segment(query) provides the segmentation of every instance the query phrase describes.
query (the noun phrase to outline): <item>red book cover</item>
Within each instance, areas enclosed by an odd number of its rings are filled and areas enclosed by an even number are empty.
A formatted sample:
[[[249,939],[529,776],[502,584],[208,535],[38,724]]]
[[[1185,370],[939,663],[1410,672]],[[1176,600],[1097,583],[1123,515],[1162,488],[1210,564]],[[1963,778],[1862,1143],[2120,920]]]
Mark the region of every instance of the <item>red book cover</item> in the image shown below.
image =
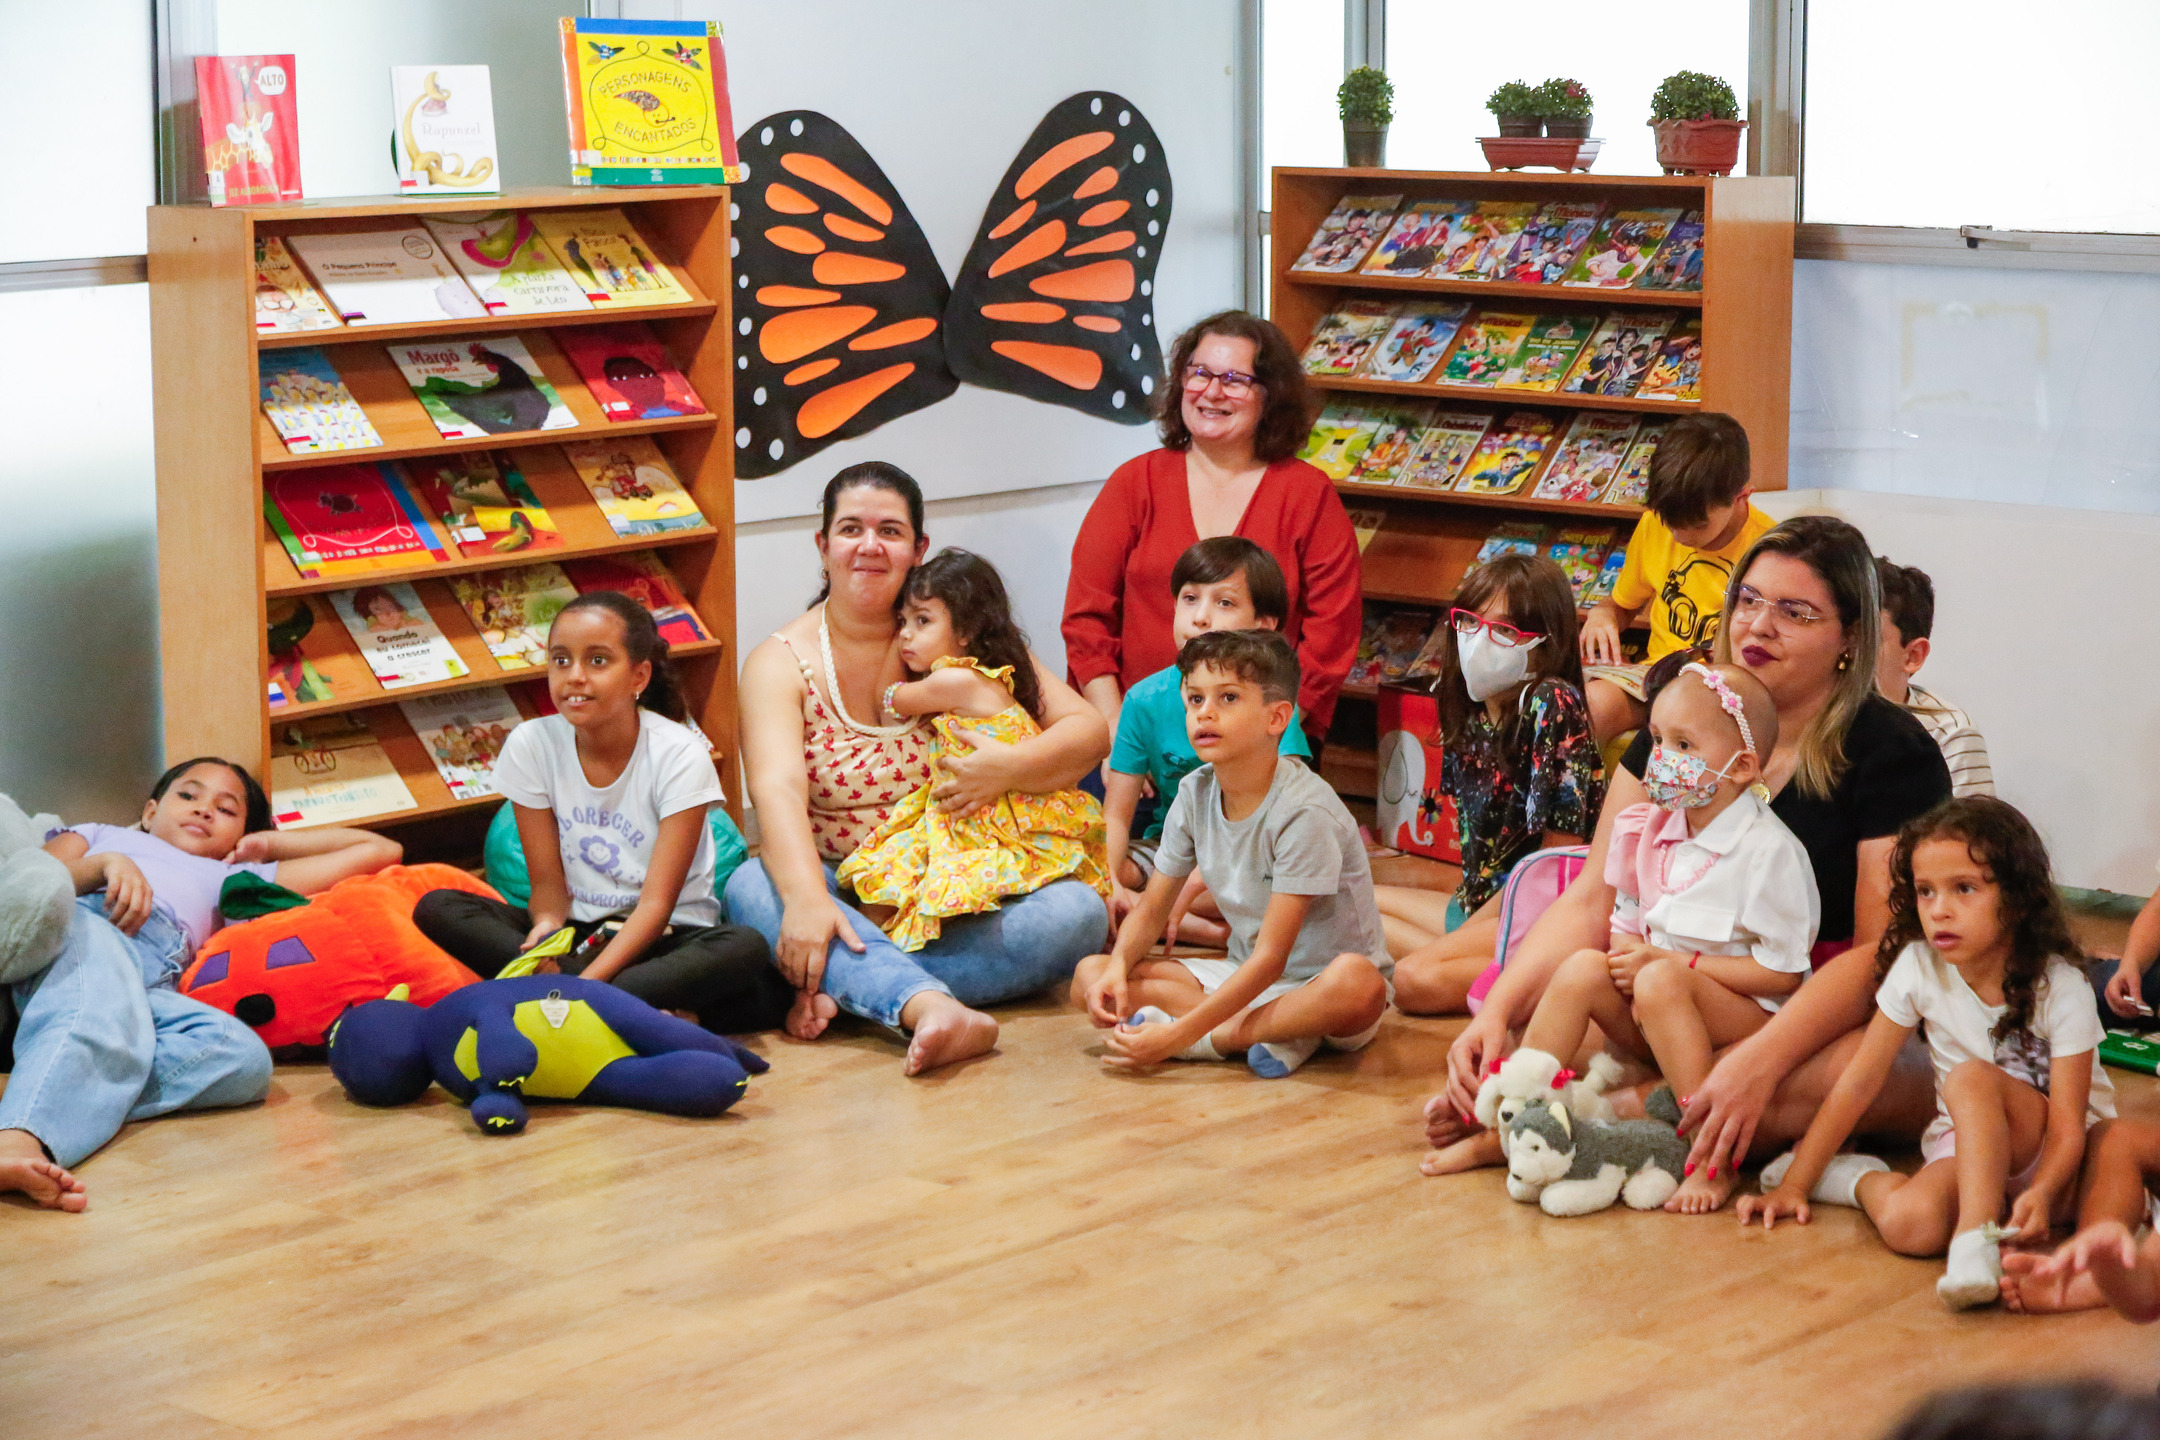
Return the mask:
[[[380,557],[404,557],[406,564],[421,565],[446,559],[440,539],[390,467],[380,462],[305,468],[273,475],[266,488],[269,501],[308,563],[328,567]],[[321,573],[341,573],[327,567]]]
[[[210,200],[213,205],[265,204],[302,199],[296,107],[296,73],[293,55],[196,56],[195,60],[198,109]]]
[[[709,638],[671,573],[653,553],[645,552],[622,556],[563,561],[562,569],[581,594],[610,589],[629,596],[652,612],[661,636],[672,645],[702,641]]]
[[[640,322],[565,327],[555,332],[558,342],[573,364],[602,411],[612,423],[705,414],[703,403],[679,371],[648,324]]]

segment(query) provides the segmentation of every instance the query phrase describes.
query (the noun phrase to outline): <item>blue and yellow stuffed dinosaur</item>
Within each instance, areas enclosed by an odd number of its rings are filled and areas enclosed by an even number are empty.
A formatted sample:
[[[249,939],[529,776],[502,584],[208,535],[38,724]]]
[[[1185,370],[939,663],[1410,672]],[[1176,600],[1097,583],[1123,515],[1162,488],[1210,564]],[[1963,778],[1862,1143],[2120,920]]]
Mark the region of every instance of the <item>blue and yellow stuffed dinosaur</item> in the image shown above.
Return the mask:
[[[395,1106],[419,1099],[433,1080],[467,1105],[484,1134],[515,1135],[527,1123],[527,1098],[622,1106],[684,1116],[717,1117],[741,1098],[750,1075],[766,1072],[769,1063],[753,1052],[604,983],[552,974],[484,981],[450,993],[426,1008],[392,997],[349,1009],[331,1032],[330,1069],[353,1099],[366,1105]]]

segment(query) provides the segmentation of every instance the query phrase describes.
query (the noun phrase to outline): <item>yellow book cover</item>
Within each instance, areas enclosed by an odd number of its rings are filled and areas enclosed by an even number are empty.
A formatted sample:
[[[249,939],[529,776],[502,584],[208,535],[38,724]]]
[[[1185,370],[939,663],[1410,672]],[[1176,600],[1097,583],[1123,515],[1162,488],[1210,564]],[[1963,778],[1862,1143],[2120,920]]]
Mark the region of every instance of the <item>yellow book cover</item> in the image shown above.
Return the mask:
[[[649,21],[563,18],[560,27],[573,184],[609,185],[739,183],[747,174],[738,157],[729,101],[720,26],[710,21]]]
[[[617,536],[649,535],[705,526],[706,520],[650,437],[632,436],[618,439],[570,443],[562,447]]]
[[[609,208],[533,213],[533,220],[545,241],[596,309],[692,303],[692,298],[619,208]]]

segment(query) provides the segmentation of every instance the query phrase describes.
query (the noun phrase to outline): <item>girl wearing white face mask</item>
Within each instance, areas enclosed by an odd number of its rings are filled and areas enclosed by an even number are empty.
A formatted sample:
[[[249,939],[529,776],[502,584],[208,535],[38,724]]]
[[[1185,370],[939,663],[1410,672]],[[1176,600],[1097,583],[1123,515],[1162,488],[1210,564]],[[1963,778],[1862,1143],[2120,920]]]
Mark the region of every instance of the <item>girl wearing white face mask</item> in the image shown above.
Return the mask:
[[[1498,895],[1513,865],[1539,848],[1580,844],[1592,829],[1602,795],[1600,759],[1591,734],[1576,643],[1578,618],[1568,580],[1558,566],[1543,557],[1511,555],[1478,567],[1467,574],[1446,622],[1454,633],[1435,684],[1443,752],[1438,791],[1453,802],[1463,858],[1463,880],[1443,907],[1436,892],[1378,886],[1379,901],[1397,963],[1396,1000],[1405,1014],[1461,1013],[1470,987],[1492,960],[1498,927]]]

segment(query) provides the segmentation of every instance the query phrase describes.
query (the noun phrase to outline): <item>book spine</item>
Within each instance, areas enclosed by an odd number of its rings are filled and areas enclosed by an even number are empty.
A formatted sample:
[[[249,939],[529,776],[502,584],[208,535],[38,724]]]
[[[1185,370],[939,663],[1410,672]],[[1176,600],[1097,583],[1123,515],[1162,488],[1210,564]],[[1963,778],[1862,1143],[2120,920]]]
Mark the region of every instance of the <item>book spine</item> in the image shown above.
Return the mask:
[[[564,17],[559,21],[566,103],[569,154],[573,185],[593,184],[590,171],[584,164],[585,125],[582,103],[577,52],[577,19]]]
[[[425,508],[419,503],[400,468],[392,462],[377,462],[377,469],[392,497],[414,526],[420,542],[430,551],[434,562],[441,563],[450,558],[440,530],[430,519]]]
[[[305,579],[321,578],[321,569],[304,549],[278,509],[273,499],[266,491],[263,498],[265,518],[300,576]]]

